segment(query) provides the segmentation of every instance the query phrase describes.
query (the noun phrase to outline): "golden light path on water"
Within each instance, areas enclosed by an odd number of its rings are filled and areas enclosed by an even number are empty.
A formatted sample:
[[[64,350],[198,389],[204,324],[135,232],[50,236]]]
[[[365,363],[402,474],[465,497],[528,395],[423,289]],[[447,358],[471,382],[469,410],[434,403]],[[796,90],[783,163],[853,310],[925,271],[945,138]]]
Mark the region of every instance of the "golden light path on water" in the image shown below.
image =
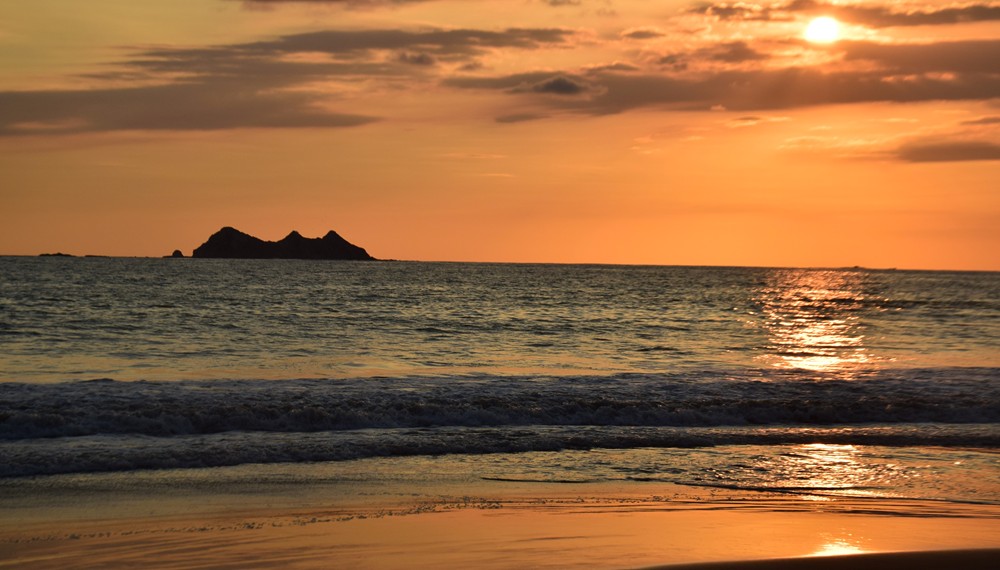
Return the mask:
[[[871,486],[873,474],[871,467],[858,460],[859,450],[852,445],[823,444],[817,443],[798,446],[794,453],[789,455],[791,462],[791,469],[797,476],[797,484],[801,487],[828,490],[848,491],[853,495],[870,495],[877,494],[862,487]]]
[[[816,271],[788,270],[772,272],[767,284],[761,289],[755,300],[762,310],[763,324],[770,338],[767,354],[763,358],[773,367],[802,369],[825,372],[849,372],[863,367],[870,368],[877,362],[866,345],[866,338],[860,322],[860,315],[865,308],[866,296],[863,289],[863,273],[844,271]]]
[[[774,272],[755,300],[762,312],[761,319],[770,339],[766,353],[761,359],[774,368],[808,370],[832,374],[839,378],[852,379],[859,370],[877,368],[881,360],[871,353],[861,321],[868,298],[864,285],[864,273],[849,271],[811,271],[790,270]],[[906,477],[895,465],[866,460],[863,451],[855,446],[816,443],[796,446],[788,453],[762,456],[750,469],[765,474],[767,488],[810,493],[804,498],[817,501],[831,501],[833,495],[862,497],[883,495],[878,488],[885,478]],[[863,538],[849,533],[830,532],[820,547],[809,556],[830,556],[864,553]]]

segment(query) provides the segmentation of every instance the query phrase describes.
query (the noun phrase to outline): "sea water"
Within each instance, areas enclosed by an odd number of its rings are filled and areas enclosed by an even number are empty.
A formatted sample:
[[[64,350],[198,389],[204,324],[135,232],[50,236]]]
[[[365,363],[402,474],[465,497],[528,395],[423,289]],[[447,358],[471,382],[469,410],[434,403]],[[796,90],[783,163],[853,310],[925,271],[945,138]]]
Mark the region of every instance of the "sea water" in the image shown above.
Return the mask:
[[[7,489],[28,477],[128,473],[235,466],[248,479],[276,472],[304,483],[331,475],[354,461],[406,458],[458,465],[486,481],[647,481],[754,490],[1000,504],[1000,273],[877,270],[315,261],[0,257],[0,474]]]

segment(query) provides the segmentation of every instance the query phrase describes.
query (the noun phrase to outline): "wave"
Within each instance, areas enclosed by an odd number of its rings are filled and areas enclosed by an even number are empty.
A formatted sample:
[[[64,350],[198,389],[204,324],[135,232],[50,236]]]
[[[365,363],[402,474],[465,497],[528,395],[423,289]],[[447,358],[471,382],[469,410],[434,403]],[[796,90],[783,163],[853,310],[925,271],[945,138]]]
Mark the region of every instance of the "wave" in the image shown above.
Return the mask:
[[[1000,423],[1000,368],[959,368],[881,371],[863,379],[845,380],[798,372],[723,374],[718,372],[665,375],[645,374],[581,377],[510,377],[384,378],[349,380],[118,382],[111,380],[49,384],[4,384],[0,397],[0,441],[124,434],[160,437],[247,432],[301,433],[353,430],[440,427],[582,426],[705,427],[721,426],[820,425],[915,423]]]
[[[1000,435],[992,424],[935,425],[903,424],[890,426],[844,426],[833,428],[781,427],[726,427],[704,428],[596,426],[524,426],[499,429],[454,427],[332,431],[305,433],[255,432],[231,432],[218,434],[159,437],[129,435],[113,436],[107,435],[3,442],[5,461],[0,464],[0,478],[71,473],[217,467],[247,464],[298,463],[425,455],[512,453],[601,449],[694,448],[730,445],[776,445],[824,443],[846,445],[925,446],[972,448],[1000,448]]]

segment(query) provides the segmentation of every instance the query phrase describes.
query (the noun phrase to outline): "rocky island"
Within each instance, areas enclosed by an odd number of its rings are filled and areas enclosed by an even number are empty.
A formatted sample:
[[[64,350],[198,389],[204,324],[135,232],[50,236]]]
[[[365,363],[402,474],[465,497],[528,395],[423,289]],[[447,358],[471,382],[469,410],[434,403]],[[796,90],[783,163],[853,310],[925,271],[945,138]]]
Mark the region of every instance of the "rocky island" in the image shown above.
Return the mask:
[[[224,227],[213,235],[203,244],[193,251],[193,257],[198,258],[272,259],[356,260],[375,260],[364,249],[350,243],[331,229],[323,238],[305,238],[296,231],[292,231],[288,236],[276,242],[262,240],[231,227]]]

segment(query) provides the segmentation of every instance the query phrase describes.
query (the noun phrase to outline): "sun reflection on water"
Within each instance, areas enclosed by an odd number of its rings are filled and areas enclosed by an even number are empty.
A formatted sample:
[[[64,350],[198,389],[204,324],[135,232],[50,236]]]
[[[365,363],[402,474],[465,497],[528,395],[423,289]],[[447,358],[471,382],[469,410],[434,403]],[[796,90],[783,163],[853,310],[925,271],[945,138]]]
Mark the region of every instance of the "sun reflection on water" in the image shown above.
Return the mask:
[[[774,272],[765,286],[761,288],[755,300],[762,313],[763,323],[770,337],[766,355],[760,357],[771,366],[827,372],[839,372],[871,366],[876,360],[869,349],[861,318],[868,305],[869,300],[864,291],[864,273],[852,271],[787,270]]]
[[[851,490],[853,494],[866,494],[870,491],[860,488],[871,484],[871,474],[867,466],[858,459],[859,451],[854,445],[821,444],[817,443],[798,446],[795,452],[787,456],[790,464],[790,473],[796,473],[798,486],[826,490]]]
[[[739,486],[761,490],[789,492],[800,494],[805,500],[820,501],[834,497],[878,497],[892,494],[891,487],[907,477],[905,470],[895,465],[886,463],[865,453],[863,449],[848,445],[815,443],[795,445],[781,453],[765,452],[753,456],[748,460],[738,461],[722,472],[715,472],[717,480],[733,482]]]

